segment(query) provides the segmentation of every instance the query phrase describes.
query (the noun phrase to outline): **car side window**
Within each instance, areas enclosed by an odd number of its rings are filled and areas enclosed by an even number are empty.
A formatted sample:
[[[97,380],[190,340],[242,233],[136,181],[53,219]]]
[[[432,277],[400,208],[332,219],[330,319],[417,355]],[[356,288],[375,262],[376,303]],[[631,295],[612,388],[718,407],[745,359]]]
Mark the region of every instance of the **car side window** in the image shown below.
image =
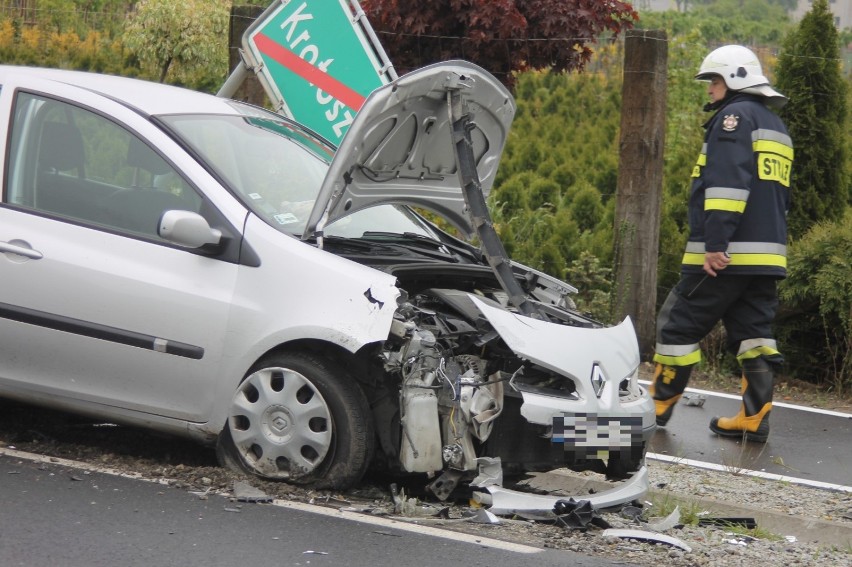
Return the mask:
[[[104,226],[135,234],[157,238],[158,223],[163,212],[174,209],[199,211],[202,199],[165,159],[135,134],[97,113],[63,102],[27,93],[19,93],[16,99],[7,173],[7,203],[86,223]]]

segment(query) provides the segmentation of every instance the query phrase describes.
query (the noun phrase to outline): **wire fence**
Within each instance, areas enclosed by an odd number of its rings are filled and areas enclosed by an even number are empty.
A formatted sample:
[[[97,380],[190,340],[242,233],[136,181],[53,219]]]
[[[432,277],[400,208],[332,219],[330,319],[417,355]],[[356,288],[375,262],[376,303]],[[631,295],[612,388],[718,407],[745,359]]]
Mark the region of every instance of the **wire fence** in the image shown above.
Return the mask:
[[[33,0],[7,0],[0,4],[0,19],[14,19],[29,27],[46,23],[52,25],[62,27],[63,22],[82,26],[99,31],[110,31],[120,28],[126,21],[133,8],[133,2],[127,1],[124,9],[118,10],[102,11],[85,9],[65,10],[50,8],[39,8],[38,3]],[[570,36],[552,38],[534,37],[509,37],[490,40],[495,50],[523,49],[538,43],[564,43],[570,46],[579,44],[593,46],[616,42],[623,44],[623,35],[614,39],[606,34],[602,37]],[[411,37],[424,42],[441,42],[447,46],[458,45],[458,55],[463,57],[466,45],[472,45],[481,40],[467,36],[432,34],[427,33],[413,34],[376,30],[378,37]],[[838,62],[844,75],[848,77],[852,76],[852,44],[841,47],[841,57],[830,59]],[[706,51],[715,46],[702,43],[684,43],[682,38],[663,38],[648,36],[655,41],[677,42],[678,47]],[[779,47],[748,44],[745,44],[757,51],[779,55]],[[231,14],[230,18],[245,23],[254,19],[240,14]],[[786,54],[795,58],[829,60],[811,56],[792,54]]]
[[[63,31],[67,28],[83,27],[81,29],[103,32],[119,29],[126,21],[132,5],[128,2],[126,8],[122,10],[101,11],[86,9],[71,9],[39,8],[37,3],[30,0],[8,0],[0,6],[0,19],[11,19],[17,21],[26,26],[48,25]]]

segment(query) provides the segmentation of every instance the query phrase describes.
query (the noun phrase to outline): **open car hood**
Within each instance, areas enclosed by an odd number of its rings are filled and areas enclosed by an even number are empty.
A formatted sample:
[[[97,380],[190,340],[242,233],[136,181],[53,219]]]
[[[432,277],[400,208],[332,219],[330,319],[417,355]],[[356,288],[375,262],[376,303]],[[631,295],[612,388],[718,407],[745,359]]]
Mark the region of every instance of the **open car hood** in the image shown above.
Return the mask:
[[[443,217],[468,236],[474,234],[474,226],[467,209],[461,185],[450,116],[449,93],[458,91],[474,120],[470,123],[473,155],[482,192],[486,197],[493,184],[498,165],[516,108],[513,97],[501,83],[484,69],[466,61],[450,61],[418,69],[374,91],[367,99],[355,118],[336,153],[308,221],[304,235],[306,239],[321,233],[325,225],[362,209],[384,203],[404,204],[429,210]]]

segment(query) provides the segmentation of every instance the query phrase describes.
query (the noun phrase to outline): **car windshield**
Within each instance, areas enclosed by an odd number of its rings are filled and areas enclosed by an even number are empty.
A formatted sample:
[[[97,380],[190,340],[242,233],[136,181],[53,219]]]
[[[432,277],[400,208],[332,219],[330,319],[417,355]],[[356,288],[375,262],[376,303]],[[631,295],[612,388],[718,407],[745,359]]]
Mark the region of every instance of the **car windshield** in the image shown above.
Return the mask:
[[[248,208],[278,230],[297,236],[301,236],[334,154],[334,148],[309,132],[270,113],[240,105],[239,109],[249,115],[176,115],[160,116],[161,120],[192,149],[209,170],[213,171]],[[382,205],[357,212],[327,226],[324,231],[326,235],[350,238],[360,237],[367,232],[413,233],[434,238],[434,232],[406,207]]]
[[[327,171],[334,149],[308,133],[282,120],[258,114],[253,116],[215,115],[170,115],[161,118],[231,190],[240,199],[255,213],[276,228],[294,235],[301,234]]]

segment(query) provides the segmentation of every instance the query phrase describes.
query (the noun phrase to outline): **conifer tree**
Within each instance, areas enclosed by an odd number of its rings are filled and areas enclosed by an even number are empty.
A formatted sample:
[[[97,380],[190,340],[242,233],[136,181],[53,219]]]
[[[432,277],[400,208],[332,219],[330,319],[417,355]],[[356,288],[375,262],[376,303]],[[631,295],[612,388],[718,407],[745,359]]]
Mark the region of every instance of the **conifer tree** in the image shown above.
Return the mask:
[[[795,240],[803,236],[814,223],[823,220],[837,220],[841,217],[850,200],[850,180],[846,168],[847,150],[847,86],[842,77],[837,33],[827,0],[814,0],[812,8],[804,17],[797,28],[786,37],[777,68],[777,88],[791,100],[781,111],[794,143],[795,157],[793,168],[793,201],[788,220],[790,236]]]

